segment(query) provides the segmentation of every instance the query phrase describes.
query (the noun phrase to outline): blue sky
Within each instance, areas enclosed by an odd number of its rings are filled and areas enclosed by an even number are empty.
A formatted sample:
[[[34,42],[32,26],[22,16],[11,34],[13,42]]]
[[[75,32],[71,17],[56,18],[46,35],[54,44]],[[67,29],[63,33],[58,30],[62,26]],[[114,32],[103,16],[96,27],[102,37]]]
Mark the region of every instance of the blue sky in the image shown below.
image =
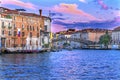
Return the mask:
[[[27,12],[37,13],[38,15],[38,10],[41,9],[43,9],[43,15],[49,16],[48,15],[50,10],[51,13],[52,23],[52,31],[55,32],[61,31],[64,30],[71,28],[79,29],[88,28],[102,28],[113,29],[118,26],[120,26],[120,1],[118,0],[35,0],[37,1],[33,0],[1,0],[3,8],[4,7],[5,7],[13,9],[19,8],[23,8],[27,10]]]

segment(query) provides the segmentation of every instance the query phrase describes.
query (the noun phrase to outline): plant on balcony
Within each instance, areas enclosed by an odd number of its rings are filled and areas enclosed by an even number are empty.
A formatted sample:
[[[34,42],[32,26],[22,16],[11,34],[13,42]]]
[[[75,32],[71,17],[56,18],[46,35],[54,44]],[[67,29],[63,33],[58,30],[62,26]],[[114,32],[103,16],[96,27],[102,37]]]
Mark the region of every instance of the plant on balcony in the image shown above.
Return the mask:
[[[11,19],[13,18],[9,15],[7,15],[6,18]]]
[[[5,26],[2,26],[2,28],[5,28]]]
[[[49,44],[44,44],[44,48],[49,48]]]
[[[24,30],[24,28],[21,29]]]
[[[13,26],[8,26],[8,29],[11,29],[12,27]]]

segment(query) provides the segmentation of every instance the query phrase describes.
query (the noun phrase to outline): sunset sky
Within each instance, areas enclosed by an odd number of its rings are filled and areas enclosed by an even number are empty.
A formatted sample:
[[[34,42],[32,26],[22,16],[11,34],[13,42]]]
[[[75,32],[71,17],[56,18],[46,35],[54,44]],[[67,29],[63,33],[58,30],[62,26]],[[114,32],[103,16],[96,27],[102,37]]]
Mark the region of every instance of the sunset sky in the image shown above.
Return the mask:
[[[56,32],[68,29],[69,28],[79,29],[88,28],[103,28],[112,29],[118,26],[120,26],[120,0],[0,0],[1,1],[1,5],[2,7],[6,7],[12,9],[17,9],[22,8],[26,10],[26,12],[39,13],[38,11],[39,9],[43,9],[43,15],[48,16],[49,12],[51,13],[52,23],[52,31],[55,32]]]

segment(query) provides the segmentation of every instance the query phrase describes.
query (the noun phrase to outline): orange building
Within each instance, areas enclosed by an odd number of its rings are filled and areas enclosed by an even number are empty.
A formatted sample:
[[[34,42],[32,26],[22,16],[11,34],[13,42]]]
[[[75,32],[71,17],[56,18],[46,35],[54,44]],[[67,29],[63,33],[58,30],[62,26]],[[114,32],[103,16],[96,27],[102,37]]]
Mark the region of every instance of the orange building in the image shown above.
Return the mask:
[[[21,12],[16,10],[12,10],[1,7],[1,9],[3,9],[1,13],[2,16],[0,17],[10,16],[12,20],[12,30],[11,28],[12,35],[10,36],[6,36],[6,42],[5,40],[7,47],[7,48],[11,48],[12,47],[18,49],[31,49],[29,50],[33,49],[31,50],[35,49],[34,50],[39,48],[42,47],[42,43],[41,39],[42,41],[40,34],[42,30],[44,32],[45,29],[43,28],[45,27],[44,22],[44,18],[48,18],[50,21],[50,18],[48,17],[42,16],[42,10],[39,10],[39,16],[38,14],[30,13]],[[8,45],[10,43],[13,45]],[[10,40],[7,38],[10,37]]]
[[[82,38],[82,39],[87,40],[98,43],[101,36],[105,34],[107,30],[108,31],[110,35],[111,33],[111,31],[106,29],[95,29],[89,28],[91,29],[83,29],[82,32],[82,36],[81,34]]]

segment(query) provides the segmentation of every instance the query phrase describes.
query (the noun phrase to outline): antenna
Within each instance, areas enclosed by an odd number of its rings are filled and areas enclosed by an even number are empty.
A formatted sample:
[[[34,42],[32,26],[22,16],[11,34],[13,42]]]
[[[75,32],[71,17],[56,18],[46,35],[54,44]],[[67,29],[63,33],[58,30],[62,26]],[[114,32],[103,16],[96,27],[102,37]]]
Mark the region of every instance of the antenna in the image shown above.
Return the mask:
[[[49,17],[51,17],[51,11],[49,9]]]

